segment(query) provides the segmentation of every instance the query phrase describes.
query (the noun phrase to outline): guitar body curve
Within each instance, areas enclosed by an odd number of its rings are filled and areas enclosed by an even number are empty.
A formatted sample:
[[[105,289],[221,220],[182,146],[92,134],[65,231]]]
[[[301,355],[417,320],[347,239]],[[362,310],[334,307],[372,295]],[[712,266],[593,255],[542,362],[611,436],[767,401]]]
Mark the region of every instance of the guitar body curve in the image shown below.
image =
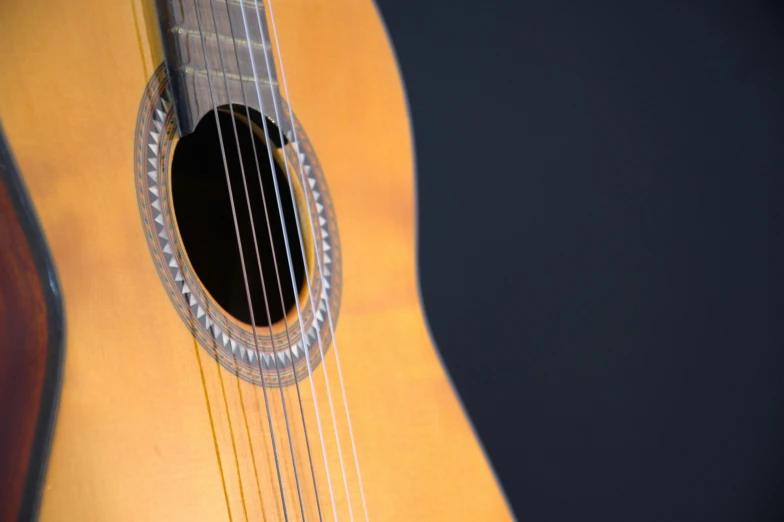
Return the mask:
[[[177,312],[140,217],[137,153],[144,100],[163,59],[154,5],[141,0],[124,2],[33,0],[4,3],[0,10],[0,117],[49,245],[62,286],[67,335],[61,397],[40,510],[40,521],[284,520],[317,519],[362,519],[365,506],[371,520],[509,520],[512,516],[432,344],[419,301],[415,260],[414,160],[405,97],[387,34],[373,4],[365,0],[278,0],[274,5],[291,107],[319,158],[340,233],[341,276],[340,314],[335,333],[352,431],[347,430],[333,346],[313,369],[313,380],[303,377],[296,388],[319,398],[308,401],[297,425],[295,385],[269,389],[269,400],[254,379],[237,377],[209,351]],[[293,435],[269,433],[283,418],[288,403]],[[342,453],[318,457],[319,445],[331,448],[342,441]],[[352,441],[361,466],[362,496],[352,457]],[[301,468],[275,477],[278,466],[288,470],[296,460]],[[302,462],[315,461],[311,479]],[[266,400],[273,404],[269,417],[263,412]],[[327,408],[328,398],[335,397],[335,410]],[[321,375],[326,364],[331,382]]]
[[[3,134],[0,128],[0,330],[3,334],[0,354],[0,437],[0,520],[32,520],[38,511],[61,387],[64,332],[64,318],[57,274],[29,198]]]

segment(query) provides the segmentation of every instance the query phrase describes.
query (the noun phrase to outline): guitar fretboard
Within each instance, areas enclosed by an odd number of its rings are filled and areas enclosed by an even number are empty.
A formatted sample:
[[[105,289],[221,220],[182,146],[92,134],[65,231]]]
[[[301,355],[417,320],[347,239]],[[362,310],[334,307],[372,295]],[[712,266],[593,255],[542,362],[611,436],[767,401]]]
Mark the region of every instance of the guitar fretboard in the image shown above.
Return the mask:
[[[280,98],[271,44],[263,4],[247,0],[158,0],[157,6],[172,97],[181,136],[191,133],[202,116],[213,108],[213,98],[218,107],[230,104],[246,105],[274,119],[273,98],[280,104]]]

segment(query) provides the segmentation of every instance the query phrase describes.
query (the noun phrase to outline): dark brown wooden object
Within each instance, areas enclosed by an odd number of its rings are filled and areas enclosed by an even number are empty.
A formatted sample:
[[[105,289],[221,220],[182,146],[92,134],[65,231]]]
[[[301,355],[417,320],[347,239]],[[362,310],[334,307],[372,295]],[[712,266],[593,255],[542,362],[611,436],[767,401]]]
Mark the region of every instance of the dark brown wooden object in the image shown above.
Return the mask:
[[[204,115],[212,110],[214,96],[216,106],[235,105],[247,105],[282,127],[284,132],[290,130],[285,117],[276,118],[274,104],[281,108],[282,99],[280,95],[271,44],[271,38],[262,1],[242,0],[156,0],[171,92],[181,136],[190,134]]]
[[[25,189],[18,174],[3,133],[0,128],[0,521],[30,521],[36,519],[52,434],[60,386],[64,331],[61,299],[56,275],[43,237]]]

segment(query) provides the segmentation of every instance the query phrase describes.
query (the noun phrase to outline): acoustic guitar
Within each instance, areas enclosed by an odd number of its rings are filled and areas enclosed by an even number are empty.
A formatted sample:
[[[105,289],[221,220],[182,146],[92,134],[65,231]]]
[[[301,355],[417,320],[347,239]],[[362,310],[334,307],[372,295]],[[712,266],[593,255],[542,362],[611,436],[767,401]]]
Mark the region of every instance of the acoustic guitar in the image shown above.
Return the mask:
[[[415,259],[414,153],[405,95],[392,48],[373,2],[366,0],[81,0],[8,0],[0,3],[0,120],[3,130],[0,172],[0,521],[88,522],[209,521],[504,521],[513,517],[432,343],[419,297]]]

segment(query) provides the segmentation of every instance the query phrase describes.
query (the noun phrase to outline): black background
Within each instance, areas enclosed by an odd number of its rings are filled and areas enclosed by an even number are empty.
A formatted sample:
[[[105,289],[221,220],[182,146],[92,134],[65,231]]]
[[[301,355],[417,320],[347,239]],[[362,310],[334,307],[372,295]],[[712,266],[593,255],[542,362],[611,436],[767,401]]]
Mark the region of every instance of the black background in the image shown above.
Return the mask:
[[[391,35],[407,89],[417,149],[420,279],[430,325],[446,363],[519,520],[688,521],[784,520],[784,449],[782,352],[782,174],[784,170],[784,8],[776,1],[613,2],[609,1],[379,0],[378,4]]]

